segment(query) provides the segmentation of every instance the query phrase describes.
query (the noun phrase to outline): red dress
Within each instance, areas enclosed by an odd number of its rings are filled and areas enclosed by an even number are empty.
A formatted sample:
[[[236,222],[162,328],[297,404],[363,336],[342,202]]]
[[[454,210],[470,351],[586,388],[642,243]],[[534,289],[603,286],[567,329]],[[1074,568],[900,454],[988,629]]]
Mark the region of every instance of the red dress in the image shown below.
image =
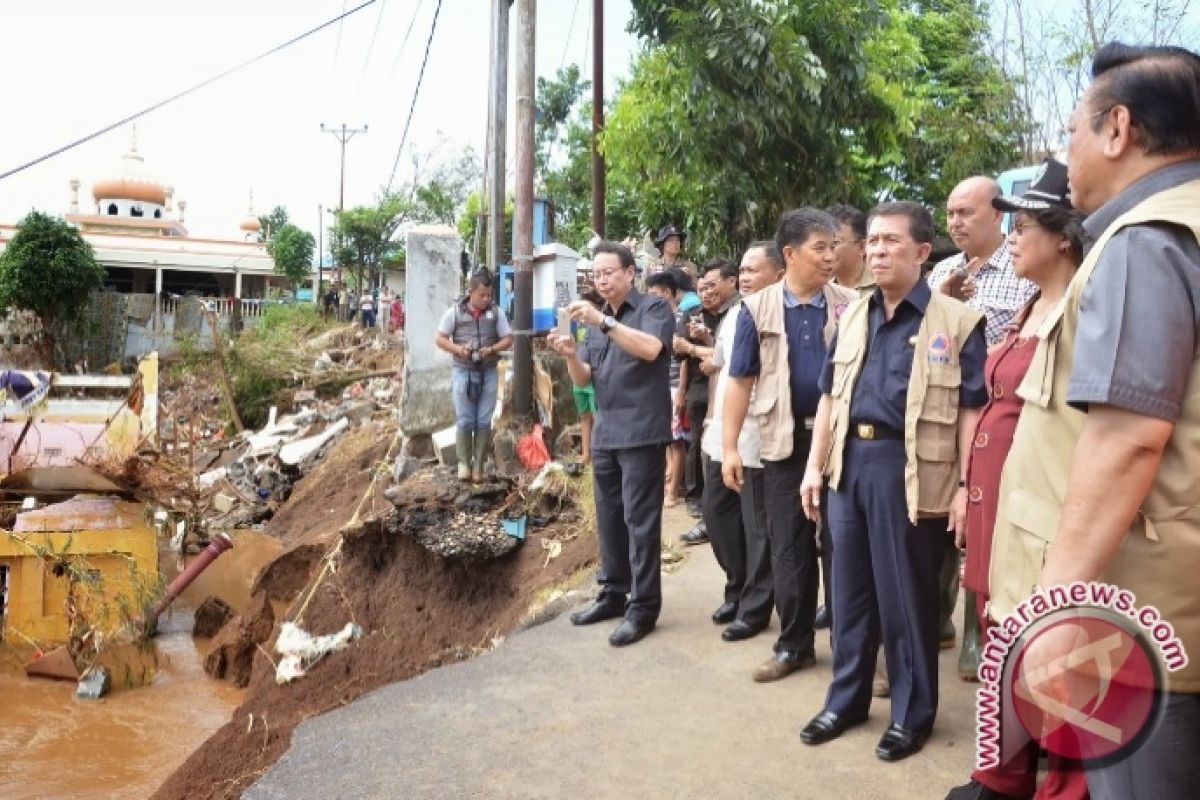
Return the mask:
[[[968,466],[968,497],[966,543],[966,563],[963,581],[963,587],[980,595],[978,608],[982,609],[989,595],[988,582],[993,532],[996,520],[1002,468],[1011,448],[1023,402],[1016,393],[1036,351],[1037,337],[1019,338],[1015,329],[989,354],[985,367],[985,376],[989,392],[989,399],[980,416]],[[1019,315],[1018,325],[1026,318],[1027,312]]]
[[[988,586],[991,550],[998,505],[1002,468],[1011,448],[1023,401],[1015,394],[1030,365],[1038,342],[1037,337],[1019,338],[1017,331],[1027,318],[1033,301],[1018,316],[1015,329],[989,354],[985,367],[985,376],[989,391],[989,401],[981,413],[968,465],[967,558],[963,581],[964,589],[978,593],[977,606],[983,637],[981,646],[987,645],[993,623],[985,617],[984,610],[990,594]],[[977,769],[971,774],[973,779],[996,792],[1017,797],[1034,797],[1038,800],[1087,800],[1089,790],[1081,763],[1052,754],[1048,757],[1046,776],[1039,788],[1037,784],[1039,764],[1039,746],[1031,741],[1013,755],[1007,764],[989,769]]]

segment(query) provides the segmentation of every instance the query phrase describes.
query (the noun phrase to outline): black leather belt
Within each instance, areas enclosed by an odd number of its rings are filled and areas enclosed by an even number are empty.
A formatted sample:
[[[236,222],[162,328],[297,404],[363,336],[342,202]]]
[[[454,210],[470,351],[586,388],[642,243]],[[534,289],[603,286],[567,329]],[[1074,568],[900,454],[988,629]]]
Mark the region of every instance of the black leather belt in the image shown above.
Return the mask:
[[[849,428],[849,437],[864,440],[879,440],[883,439],[904,440],[904,431],[887,426],[875,424],[851,422]]]

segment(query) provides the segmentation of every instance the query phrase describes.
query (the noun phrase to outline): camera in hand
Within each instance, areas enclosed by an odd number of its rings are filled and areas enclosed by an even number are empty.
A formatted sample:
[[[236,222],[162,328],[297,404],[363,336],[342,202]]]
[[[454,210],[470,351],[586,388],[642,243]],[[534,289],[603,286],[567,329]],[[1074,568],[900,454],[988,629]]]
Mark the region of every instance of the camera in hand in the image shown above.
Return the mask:
[[[473,348],[469,351],[468,360],[472,363],[477,364],[482,363],[483,359],[481,349]]]

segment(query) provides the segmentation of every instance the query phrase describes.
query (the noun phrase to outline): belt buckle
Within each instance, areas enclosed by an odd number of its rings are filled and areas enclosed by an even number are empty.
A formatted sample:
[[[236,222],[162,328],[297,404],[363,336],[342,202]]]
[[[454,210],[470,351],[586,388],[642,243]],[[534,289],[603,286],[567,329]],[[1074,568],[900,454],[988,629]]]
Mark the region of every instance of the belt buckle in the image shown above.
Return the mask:
[[[857,424],[856,428],[857,430],[858,438],[865,440],[873,440],[875,437],[875,426],[870,424]]]

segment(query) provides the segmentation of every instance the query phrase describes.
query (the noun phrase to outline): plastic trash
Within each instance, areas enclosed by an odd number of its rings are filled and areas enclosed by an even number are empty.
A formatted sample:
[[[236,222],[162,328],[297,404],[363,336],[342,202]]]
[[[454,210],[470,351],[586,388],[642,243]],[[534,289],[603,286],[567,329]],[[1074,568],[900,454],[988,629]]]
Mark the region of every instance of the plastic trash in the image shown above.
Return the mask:
[[[276,673],[276,684],[285,684],[306,674],[307,669],[329,653],[344,649],[348,643],[361,637],[362,627],[350,622],[339,632],[321,636],[313,636],[291,622],[284,622],[274,649],[283,656],[277,666]]]

